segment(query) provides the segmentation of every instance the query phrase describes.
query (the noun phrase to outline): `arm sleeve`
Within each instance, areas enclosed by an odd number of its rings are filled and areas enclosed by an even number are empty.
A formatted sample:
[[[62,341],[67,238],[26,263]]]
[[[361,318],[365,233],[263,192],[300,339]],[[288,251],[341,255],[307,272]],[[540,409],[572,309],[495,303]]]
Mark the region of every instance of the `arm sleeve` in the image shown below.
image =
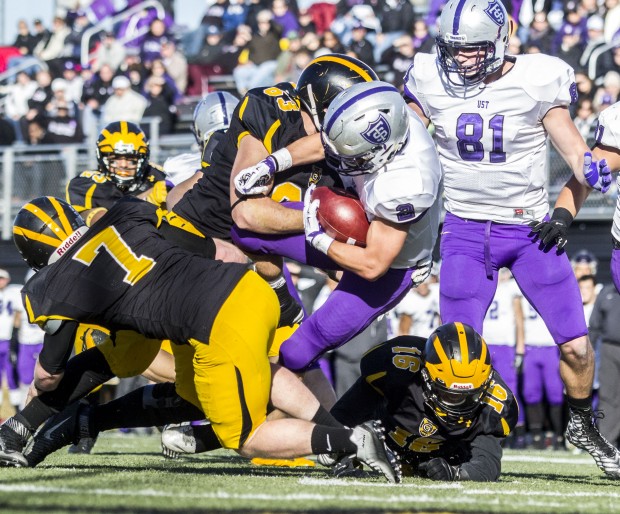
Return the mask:
[[[471,450],[472,454],[471,459],[460,466],[460,480],[465,481],[476,481],[483,482],[498,481],[501,470],[502,449],[500,443],[500,438],[488,435],[481,435],[472,441],[471,446]]]
[[[363,378],[359,378],[344,394],[331,409],[331,414],[340,422],[347,426],[352,427],[371,419],[375,417],[377,409],[383,398],[371,387],[367,384]]]
[[[46,333],[44,339],[43,347],[39,356],[39,361],[43,369],[50,374],[58,374],[64,371],[67,362],[71,354],[78,325],[76,321],[67,321],[62,324],[61,328],[53,334]]]

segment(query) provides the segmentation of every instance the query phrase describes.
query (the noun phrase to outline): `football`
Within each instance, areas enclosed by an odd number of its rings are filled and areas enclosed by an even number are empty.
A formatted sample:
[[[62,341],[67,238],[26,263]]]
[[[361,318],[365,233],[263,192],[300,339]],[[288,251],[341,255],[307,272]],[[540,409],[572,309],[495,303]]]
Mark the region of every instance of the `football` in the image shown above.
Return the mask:
[[[316,188],[312,195],[311,200],[320,200],[318,211],[318,220],[322,227],[329,236],[342,243],[351,244],[361,247],[366,247],[366,238],[369,226],[364,207],[356,196],[342,189],[322,186]]]

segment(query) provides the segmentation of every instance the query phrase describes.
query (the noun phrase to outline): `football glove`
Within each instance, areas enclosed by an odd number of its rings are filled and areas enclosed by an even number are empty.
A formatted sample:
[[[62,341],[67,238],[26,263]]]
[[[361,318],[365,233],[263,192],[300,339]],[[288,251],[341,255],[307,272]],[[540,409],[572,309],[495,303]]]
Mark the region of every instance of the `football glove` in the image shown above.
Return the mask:
[[[455,481],[459,479],[459,468],[456,466],[451,466],[444,458],[436,457],[420,464],[419,469],[427,478],[437,481]]]
[[[592,155],[589,151],[584,154],[584,175],[589,185],[596,190],[600,191],[604,194],[609,190],[611,183],[611,171],[604,158],[597,162],[592,160]]]
[[[316,186],[313,184],[308,188],[304,197],[304,205],[303,214],[305,235],[307,242],[322,253],[327,254],[329,248],[334,241],[334,239],[325,233],[319,222],[317,217],[320,200],[311,200],[312,194]]]
[[[244,169],[234,179],[236,190],[243,195],[257,195],[267,193],[275,173],[286,170],[292,166],[292,159],[290,153],[285,148],[275,152],[255,165]]]
[[[524,360],[524,354],[522,353],[516,353],[514,358],[513,365],[513,366],[517,373],[521,373],[522,371],[523,364]]]
[[[567,232],[574,218],[568,210],[563,208],[556,208],[548,221],[540,221],[542,222],[533,221],[529,223],[532,232],[536,234],[545,247],[556,245],[559,250],[563,249],[567,242]]]

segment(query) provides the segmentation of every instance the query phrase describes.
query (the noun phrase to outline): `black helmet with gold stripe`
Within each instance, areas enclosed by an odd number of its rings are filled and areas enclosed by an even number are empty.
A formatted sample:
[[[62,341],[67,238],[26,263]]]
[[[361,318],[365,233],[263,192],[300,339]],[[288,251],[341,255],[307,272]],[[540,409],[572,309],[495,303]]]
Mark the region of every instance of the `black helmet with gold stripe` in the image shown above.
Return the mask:
[[[426,342],[424,356],[425,363],[422,372],[426,401],[435,412],[439,419],[449,424],[462,423],[474,416],[481,405],[481,401],[489,387],[492,368],[488,348],[483,338],[470,326],[463,323],[456,322],[442,325],[433,332]]]
[[[13,226],[13,236],[14,242],[19,252],[30,267],[37,271],[61,257],[88,230],[82,217],[68,203],[53,197],[39,197],[24,205],[17,214]]]
[[[134,191],[143,183],[146,177],[150,152],[149,143],[145,134],[137,124],[126,121],[117,121],[109,124],[103,128],[97,140],[96,147],[96,154],[100,169],[108,177],[122,190]]]
[[[301,102],[306,110],[311,114],[316,127],[320,130],[326,110],[333,99],[343,90],[355,84],[377,80],[378,77],[371,67],[359,60],[343,54],[326,54],[312,60],[301,73],[297,85],[296,90]]]

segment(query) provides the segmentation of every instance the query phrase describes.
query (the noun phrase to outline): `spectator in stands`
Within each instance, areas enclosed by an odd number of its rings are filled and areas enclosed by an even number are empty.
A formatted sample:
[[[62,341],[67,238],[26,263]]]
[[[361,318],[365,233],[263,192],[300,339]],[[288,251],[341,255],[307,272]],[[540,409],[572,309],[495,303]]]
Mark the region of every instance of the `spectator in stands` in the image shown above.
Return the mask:
[[[579,67],[579,61],[582,51],[581,41],[582,33],[580,26],[567,23],[562,26],[558,34],[560,37],[560,43],[555,52],[555,55],[560,58],[572,67],[575,68]]]
[[[35,43],[35,48],[39,43],[43,42],[47,42],[51,35],[50,31],[44,26],[41,20],[37,18],[33,21],[33,25],[34,29],[33,36]],[[33,52],[34,54],[34,47]]]
[[[620,69],[620,37],[619,37],[616,45],[600,55],[597,61],[595,83],[598,85],[602,84],[605,76],[609,71],[616,71]]]
[[[413,27],[413,46],[417,52],[428,53],[432,53],[434,45],[434,38],[430,35],[428,26],[424,20],[420,19],[415,21]]]
[[[252,37],[247,46],[240,55],[238,64],[233,71],[238,92],[242,96],[250,89],[261,86],[265,86],[273,84],[280,48],[279,44],[280,36],[279,28],[273,25],[271,10],[261,10],[257,16],[257,29],[253,32]]]
[[[14,136],[19,141],[23,141],[23,134],[20,125],[19,120],[27,114],[29,109],[28,101],[33,95],[37,87],[37,83],[31,79],[29,75],[25,72],[18,73],[14,84],[9,85],[2,89],[5,94],[5,111],[8,121],[12,123],[15,134]]]
[[[597,115],[594,111],[592,99],[585,97],[580,97],[577,103],[576,115],[573,120],[577,128],[590,147],[592,147],[594,143],[594,133],[596,126]]]
[[[367,37],[368,30],[362,21],[357,20],[353,25],[351,33],[351,41],[349,45],[347,45],[347,51],[349,55],[352,55],[371,66],[375,66],[374,46]]]
[[[11,145],[15,142],[16,138],[16,131],[13,125],[10,120],[7,120],[2,112],[0,112],[0,146],[7,146]]]
[[[18,34],[12,46],[16,47],[19,51],[22,56],[28,56],[32,55],[35,45],[36,47],[37,42],[36,38],[30,33],[29,28],[25,20],[21,19],[18,23]]]
[[[197,54],[188,60],[190,64],[209,65],[214,65],[218,64],[224,51],[225,44],[223,40],[223,33],[221,28],[215,25],[211,25],[204,28],[205,39],[200,49]],[[243,46],[245,46],[246,41]]]
[[[71,61],[65,61],[62,78],[67,82],[66,96],[68,101],[79,103],[83,94],[84,82],[79,72],[81,71],[81,66]]]
[[[84,136],[79,119],[77,109],[68,103],[59,100],[54,103],[54,109],[50,111],[47,117],[47,137],[51,143],[58,144],[82,143],[84,140]]]
[[[604,38],[607,43],[611,43],[616,35],[620,26],[620,0],[605,0],[604,4],[606,9],[604,17],[605,26],[604,27]]]
[[[391,47],[384,52],[381,57],[380,63],[388,66],[389,70],[388,74],[385,78],[398,88],[402,88],[405,75],[412,63],[416,51],[412,42],[411,35],[404,34],[394,40]]]
[[[274,79],[274,83],[278,83],[284,81],[296,81],[300,71],[297,67],[295,57],[302,47],[299,35],[296,31],[289,31],[281,41],[281,46],[283,50],[277,58],[277,64]]]
[[[105,64],[109,65],[112,70],[116,71],[124,60],[126,52],[125,48],[116,38],[114,32],[111,31],[105,32],[101,42],[96,51],[93,63],[93,69],[98,70]]]
[[[112,84],[114,73],[111,67],[107,64],[103,64],[98,72],[93,76],[92,80],[84,84],[83,92],[81,101],[84,106],[82,119],[84,132],[88,135],[98,134],[102,107],[112,95],[114,91]]]
[[[145,117],[160,117],[159,134],[168,134],[172,132],[174,119],[174,105],[171,105],[163,93],[166,83],[162,77],[152,76],[146,80],[145,86],[146,98],[148,104],[143,115]],[[145,124],[143,129],[150,139],[149,125]]]
[[[177,90],[181,95],[184,94],[187,88],[188,78],[188,62],[183,53],[178,50],[175,41],[171,39],[162,42],[161,54],[162,56],[162,61],[168,74],[172,78]]]
[[[140,54],[142,62],[146,66],[148,67],[150,62],[154,61],[156,59],[161,59],[161,50],[162,42],[170,38],[166,31],[166,26],[163,20],[157,19],[151,20],[149,31],[143,41],[142,41]]]
[[[603,86],[596,91],[594,97],[594,108],[600,113],[602,109],[607,107],[619,100],[620,92],[620,74],[616,71],[610,71],[605,74],[603,81]]]
[[[221,20],[222,28],[225,33],[231,33],[237,29],[241,25],[245,24],[249,25],[250,18],[249,14],[250,10],[250,6],[246,5],[243,0],[229,0],[225,5],[224,13]],[[254,21],[254,16],[251,16],[252,22]]]
[[[299,25],[298,32],[302,38],[307,32],[319,33],[319,29],[317,27],[311,12],[309,9],[299,9],[298,23]],[[321,2],[317,2],[317,4],[312,5],[327,5]],[[323,30],[323,35],[325,32]],[[329,23],[327,26],[329,27]]]
[[[314,32],[306,32],[303,36],[301,41],[302,47],[306,49],[310,52],[315,56],[317,56],[320,50],[321,44],[321,40],[318,35]]]
[[[539,48],[542,53],[551,54],[553,42],[555,38],[555,32],[551,27],[548,20],[546,12],[543,11],[535,13],[527,34],[527,44],[530,46],[535,44]]]
[[[111,83],[114,90],[114,94],[106,101],[103,107],[102,123],[106,125],[114,121],[123,120],[134,122],[139,124],[142,118],[147,105],[147,100],[141,95],[133,91],[130,86],[130,82],[128,78],[124,76],[116,76]]]
[[[381,27],[381,32],[377,36],[375,43],[375,61],[379,61],[384,51],[391,47],[394,40],[408,32],[410,35],[415,19],[415,15],[413,6],[410,0],[385,0],[379,4],[378,17]]]
[[[51,34],[47,41],[41,40],[33,50],[33,54],[40,59],[47,62],[53,75],[58,76],[62,74],[62,66],[64,62],[63,58],[70,55],[68,48],[65,46],[65,42],[71,31],[67,26],[63,18],[56,16],[53,22],[53,26]]]
[[[588,69],[590,59],[594,51],[598,49],[605,44],[604,37],[604,22],[602,17],[598,15],[593,15],[586,21],[587,35],[587,39],[585,47],[582,52],[579,62],[579,66],[583,69]],[[599,66],[603,63],[597,61],[597,65]]]
[[[577,88],[579,98],[587,98],[592,99],[594,95],[594,85],[592,80],[590,79],[585,71],[575,71],[575,77]]]
[[[289,8],[288,0],[273,0],[271,6],[271,10],[273,14],[273,23],[279,26],[281,34],[287,34],[294,31],[296,34],[299,29],[299,23],[296,16]]]
[[[36,75],[37,86],[32,96],[28,101],[29,110],[25,117],[29,120],[33,119],[35,116],[44,114],[47,106],[53,97],[53,93],[51,87],[52,77],[48,70],[40,70]]]
[[[328,30],[323,33],[321,40],[321,47],[318,53],[344,53],[345,49],[341,42],[334,32]]]
[[[50,140],[47,136],[45,119],[41,114],[32,119],[27,121],[27,141],[29,145],[51,144]]]
[[[65,41],[67,56],[76,61],[80,59],[82,40],[85,30],[89,28],[92,25],[87,16],[85,11],[81,10],[77,11],[68,35]],[[89,52],[93,50],[96,40],[90,39],[88,48]]]
[[[147,77],[155,77],[162,78],[164,81],[163,95],[166,101],[170,105],[174,104],[181,98],[181,94],[177,88],[175,82],[169,74],[161,59],[155,59],[152,63],[149,76]],[[143,83],[142,93],[146,93],[145,88]]]

